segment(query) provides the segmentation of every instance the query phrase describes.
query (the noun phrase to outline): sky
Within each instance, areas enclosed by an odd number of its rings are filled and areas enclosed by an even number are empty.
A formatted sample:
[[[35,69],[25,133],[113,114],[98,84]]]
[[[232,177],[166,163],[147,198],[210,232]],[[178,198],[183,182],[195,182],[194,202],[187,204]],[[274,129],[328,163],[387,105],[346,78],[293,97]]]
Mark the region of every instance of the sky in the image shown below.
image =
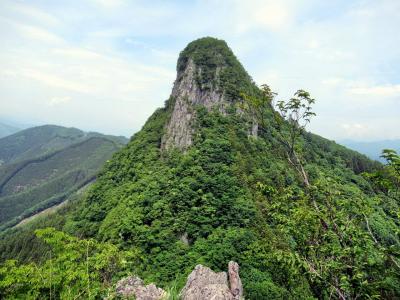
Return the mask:
[[[148,1],[100,0],[36,1],[0,0],[0,118],[33,125],[54,124],[111,134],[130,136],[141,128],[148,117],[168,99],[176,74],[176,61],[180,52],[192,40],[206,36],[212,36],[225,40],[257,84],[267,84],[278,93],[278,100],[287,100],[299,89],[306,89],[316,101],[314,110],[317,114],[308,129],[329,139],[338,140],[348,139],[368,141],[400,138],[400,0],[315,0],[281,1],[259,0]]]

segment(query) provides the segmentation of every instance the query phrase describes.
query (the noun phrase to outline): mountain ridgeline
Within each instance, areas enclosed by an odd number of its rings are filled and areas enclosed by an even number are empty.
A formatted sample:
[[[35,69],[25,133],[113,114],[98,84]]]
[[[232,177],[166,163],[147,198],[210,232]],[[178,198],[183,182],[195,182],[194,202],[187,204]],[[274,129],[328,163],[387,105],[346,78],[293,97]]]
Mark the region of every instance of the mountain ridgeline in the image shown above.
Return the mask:
[[[51,125],[45,125],[24,130],[0,140],[0,230],[14,225],[23,219],[66,200],[71,194],[92,181],[100,167],[112,154],[123,146],[124,142],[123,138],[102,135],[95,133],[86,133],[77,129]]]
[[[379,161],[384,162],[385,160],[382,156],[382,149],[393,149],[400,153],[400,140],[387,140],[368,142],[363,142],[351,140],[343,140],[338,142],[349,148],[364,154],[370,158]]]
[[[15,133],[19,131],[20,129],[14,126],[0,122],[0,138],[2,138]]]
[[[265,113],[271,121],[267,130],[260,130],[255,118],[241,108],[242,93],[260,98],[263,92],[257,87],[224,41],[212,38],[202,38],[191,43],[181,52],[177,66],[177,77],[170,97],[163,108],[156,110],[140,131],[135,134],[127,145],[106,162],[99,176],[84,198],[75,202],[64,216],[53,216],[64,232],[83,238],[92,238],[102,243],[111,243],[122,251],[128,251],[129,271],[162,287],[176,286],[182,287],[187,276],[196,264],[201,263],[217,271],[225,270],[227,263],[232,260],[239,263],[246,299],[313,299],[398,298],[400,282],[398,264],[399,237],[398,200],[378,191],[363,173],[379,169],[381,165],[356,152],[303,130],[296,141],[296,151],[301,154],[310,184],[307,188],[290,163],[280,140],[288,125],[277,128],[272,121],[276,113],[272,107]]]

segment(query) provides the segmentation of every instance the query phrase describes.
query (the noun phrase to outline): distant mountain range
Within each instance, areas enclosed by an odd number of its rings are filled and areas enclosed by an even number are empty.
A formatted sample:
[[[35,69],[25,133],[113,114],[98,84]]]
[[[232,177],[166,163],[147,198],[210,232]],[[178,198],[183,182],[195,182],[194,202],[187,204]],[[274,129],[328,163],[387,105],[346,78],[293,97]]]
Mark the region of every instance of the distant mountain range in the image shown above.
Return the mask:
[[[0,229],[14,225],[25,218],[35,214],[47,208],[60,203],[67,199],[70,195],[92,181],[99,169],[113,153],[127,143],[127,138],[121,137],[109,136],[97,133],[87,133],[75,128],[68,128],[51,125],[46,125],[27,129],[0,139]]]
[[[0,123],[0,138],[2,138],[17,132],[21,129],[11,125],[1,122]]]
[[[400,153],[400,139],[398,140],[385,140],[369,142],[363,142],[351,140],[344,140],[337,142],[349,148],[359,152],[368,156],[369,158],[383,162],[385,161],[380,157],[383,149],[393,149]]]

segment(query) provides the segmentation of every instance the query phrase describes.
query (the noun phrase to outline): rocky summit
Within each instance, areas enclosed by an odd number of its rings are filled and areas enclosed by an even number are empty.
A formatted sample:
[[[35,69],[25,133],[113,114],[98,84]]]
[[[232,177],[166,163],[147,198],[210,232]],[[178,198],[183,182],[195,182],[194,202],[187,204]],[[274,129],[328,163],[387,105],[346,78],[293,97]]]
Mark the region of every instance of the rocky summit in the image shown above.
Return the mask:
[[[257,91],[255,84],[224,41],[211,38],[205,38],[190,43],[180,54],[177,65],[177,77],[174,84],[171,96],[174,105],[169,122],[166,127],[166,132],[162,139],[163,148],[169,149],[175,147],[181,149],[185,149],[193,143],[192,136],[194,132],[194,120],[196,107],[200,106],[204,107],[208,110],[217,109],[220,113],[225,113],[227,108],[239,99],[240,85]]]

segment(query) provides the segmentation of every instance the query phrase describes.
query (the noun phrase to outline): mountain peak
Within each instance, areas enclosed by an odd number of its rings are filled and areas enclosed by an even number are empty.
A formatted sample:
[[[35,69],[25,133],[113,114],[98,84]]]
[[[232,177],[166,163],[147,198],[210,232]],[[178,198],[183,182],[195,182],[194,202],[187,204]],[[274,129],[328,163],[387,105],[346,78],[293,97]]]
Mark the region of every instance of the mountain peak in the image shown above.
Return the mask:
[[[174,106],[170,120],[166,127],[166,133],[163,138],[162,143],[162,148],[168,149],[173,148],[185,149],[192,144],[193,127],[192,125],[195,118],[195,106],[204,106],[209,110],[216,108],[223,113],[225,112],[227,107],[233,104],[239,97],[240,92],[253,93],[259,91],[251,78],[228,46],[225,41],[210,37],[204,37],[196,40],[188,44],[180,54],[177,65],[177,77],[175,81],[171,96]]]
[[[197,69],[196,82],[202,89],[216,89],[220,92],[227,92],[231,101],[238,96],[233,88],[238,82],[252,85],[252,80],[225,41],[211,37],[204,37],[190,42],[180,54],[178,59],[177,66],[178,79],[191,63]]]
[[[180,54],[178,60],[177,67],[177,71],[179,72],[184,70],[190,58],[194,61],[196,65],[203,67],[207,67],[212,68],[222,67],[228,64],[228,60],[236,59],[233,54],[232,50],[230,49],[225,41],[210,37],[204,37],[190,42]]]

